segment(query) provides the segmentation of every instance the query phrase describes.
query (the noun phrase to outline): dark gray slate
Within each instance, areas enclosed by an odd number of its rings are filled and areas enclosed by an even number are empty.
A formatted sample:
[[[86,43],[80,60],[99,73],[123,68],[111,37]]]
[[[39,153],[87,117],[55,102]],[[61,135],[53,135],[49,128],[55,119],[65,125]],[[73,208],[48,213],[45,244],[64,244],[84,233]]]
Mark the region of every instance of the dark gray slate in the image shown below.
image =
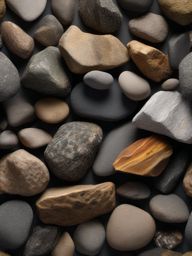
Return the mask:
[[[124,9],[130,12],[143,13],[148,11],[151,6],[153,2],[153,0],[117,0],[118,4]]]
[[[192,71],[191,73],[192,67],[192,53],[189,53],[182,61],[179,66],[179,74],[180,86],[180,90],[183,96],[184,96],[190,100],[191,100],[192,94]]]

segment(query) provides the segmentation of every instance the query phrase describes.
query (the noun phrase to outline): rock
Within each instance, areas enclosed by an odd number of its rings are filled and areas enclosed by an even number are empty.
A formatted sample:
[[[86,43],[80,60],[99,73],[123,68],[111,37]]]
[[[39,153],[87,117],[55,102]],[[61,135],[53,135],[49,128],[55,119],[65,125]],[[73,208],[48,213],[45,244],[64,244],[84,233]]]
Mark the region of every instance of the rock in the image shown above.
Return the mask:
[[[0,252],[0,256],[10,256],[12,255],[2,252]]]
[[[65,232],[59,240],[54,249],[51,255],[54,256],[64,256],[62,255],[69,256],[74,256],[75,248],[75,246],[73,241],[69,233]]]
[[[4,47],[3,46],[3,44],[1,34],[0,35],[0,48]]]
[[[102,141],[103,134],[101,128],[97,125],[92,123],[84,122],[70,122],[61,126],[55,135],[52,141],[50,142],[45,151],[45,159],[50,169],[57,177],[66,181],[77,181],[81,179],[86,173],[92,165],[99,147]]]
[[[106,72],[101,71],[97,70],[93,71],[91,71],[86,74],[83,78],[84,83],[88,86],[94,89],[99,90],[106,90],[110,89],[114,82],[114,79],[112,75]]]
[[[25,87],[33,90],[47,95],[66,96],[70,91],[71,87],[70,82],[66,73],[64,67],[59,51],[56,47],[50,46],[44,50],[33,55],[30,60],[25,70],[22,78],[22,82]]]
[[[170,19],[181,25],[189,25],[192,21],[192,2],[189,0],[183,1],[185,2],[178,0],[158,0],[160,7],[164,14]]]
[[[76,5],[77,1],[75,0],[64,0],[66,1],[60,0],[52,0],[51,3],[52,11],[54,14],[63,25],[66,26],[71,25],[72,22],[75,14]]]
[[[74,241],[76,250],[80,253],[84,255],[92,255],[90,256],[98,255],[104,243],[105,239],[105,230],[103,226],[100,222],[96,221],[90,221],[79,225],[76,229],[74,233]]]
[[[120,87],[126,96],[130,99],[136,101],[144,100],[144,99],[148,98],[151,93],[151,89],[149,84],[148,81],[147,81],[140,77],[136,74],[132,72],[128,71],[124,71],[124,72],[120,74],[119,79],[118,79]]]
[[[8,21],[4,21],[1,26],[1,31],[2,39],[5,44],[10,51],[19,57],[23,59],[27,59],[32,55],[34,47],[34,41],[32,37],[30,36],[22,29],[17,25],[15,23]]]
[[[20,85],[20,79],[19,74],[16,68],[9,58],[4,54],[5,53],[0,52],[0,102],[4,101],[10,98],[16,94],[19,89]]]
[[[86,87],[84,83],[79,83],[81,84],[76,85],[72,91],[70,100],[73,111],[78,115],[85,118],[105,121],[114,122],[126,119],[131,115],[137,110],[137,103],[133,102],[123,95],[116,80],[114,82],[110,89],[106,91],[101,91]]]
[[[0,149],[13,149],[17,148],[17,147],[19,143],[18,139],[15,133],[9,130],[6,130],[1,133],[0,134]]]
[[[131,12],[142,13],[147,12],[152,4],[153,2],[153,0],[141,0],[143,1],[137,0],[117,0],[118,4],[124,9],[127,11]]]
[[[56,98],[52,98],[50,97],[48,98],[43,98],[36,102],[35,106],[35,110],[37,117],[41,120],[46,123],[52,124],[56,124],[61,122],[65,120],[68,117],[69,113],[69,108],[68,104],[64,101]]]
[[[192,165],[191,163],[188,167],[183,180],[183,187],[186,194],[190,197],[192,197]],[[186,168],[186,163],[185,166]]]
[[[192,244],[192,213],[190,213],[187,223],[186,227],[185,228],[185,240],[191,248]]]
[[[59,230],[57,227],[53,226],[36,226],[33,230],[33,231],[27,242],[25,246],[24,253],[23,255],[26,256],[35,256],[50,255],[51,252],[54,248],[56,244],[59,237]]]
[[[154,217],[158,220],[167,223],[182,223],[187,221],[189,216],[189,211],[187,206],[184,201],[180,197],[175,194],[171,194],[167,195],[157,195],[152,198],[149,203],[150,209]]]
[[[52,188],[47,190],[36,203],[37,208],[39,216],[42,222],[48,224],[52,224],[62,226],[67,226],[76,225],[87,221],[93,219],[98,216],[108,213],[115,207],[115,188],[114,184],[110,182],[93,185],[80,185],[68,187],[60,188]]]
[[[138,140],[123,150],[117,157],[113,164],[116,171],[143,176],[159,176],[163,171],[167,165],[169,161],[171,154],[172,156],[173,151],[172,147],[162,138],[155,135]]]
[[[169,57],[156,48],[147,45],[135,40],[131,40],[127,45],[129,54],[131,58],[141,72],[148,78],[156,82],[159,82],[171,76],[171,70],[168,58]]]
[[[159,43],[163,42],[166,38],[168,34],[168,25],[166,21],[163,16],[153,13],[150,12],[145,15],[137,18],[135,18],[129,21],[129,29],[133,35],[134,35],[140,38],[148,41],[154,43]]]
[[[38,18],[43,12],[46,6],[47,2],[47,0],[35,0],[37,1],[29,0],[25,0],[24,2],[20,0],[6,0],[6,2],[9,8],[21,18],[25,21],[30,22],[31,22]]]
[[[177,89],[177,88],[179,85],[179,80],[174,78],[173,78],[166,80],[161,86],[161,88],[165,91],[171,91]]]
[[[80,16],[84,24],[88,27],[97,31],[97,32],[109,34],[113,33],[119,30],[121,25],[122,19],[123,18],[121,13],[118,7],[113,0],[80,0],[79,3],[79,8]]]
[[[181,177],[185,171],[188,160],[188,152],[187,152],[181,148],[176,153],[175,151],[168,165],[164,171],[157,179],[155,182],[155,185],[156,189],[157,189],[163,193],[168,193],[172,192],[177,184],[180,180]]]
[[[192,77],[191,71],[192,65],[192,53],[189,53],[182,61],[179,66],[179,76],[180,86],[180,90],[183,96],[184,96],[190,100],[192,95],[192,89],[191,85]]]
[[[178,246],[182,242],[183,238],[183,236],[181,232],[177,231],[159,231],[155,234],[155,238],[154,238],[156,246],[167,249],[173,249]]]
[[[1,20],[4,16],[6,12],[6,7],[5,0],[0,0],[0,18]]]
[[[128,62],[129,59],[127,50],[125,46],[121,43],[119,39],[111,35],[97,35],[83,32],[77,27],[73,25],[69,27],[69,29],[65,32],[60,40],[59,45],[60,52],[69,68],[73,73],[79,74],[83,74],[96,69],[102,71],[114,68],[122,65]],[[78,39],[81,38],[81,40]]]
[[[155,249],[151,249],[137,255],[140,256],[182,256],[182,253],[177,252],[161,248],[153,248]]]
[[[133,123],[126,123],[108,133],[104,139],[104,140],[100,148],[92,168],[93,168],[94,173],[98,176],[109,176],[115,174],[115,171],[113,167],[113,163],[118,155],[121,151],[135,140],[138,136],[138,130],[131,124]]]
[[[33,212],[31,206],[27,203],[23,201],[15,200],[11,200],[13,201],[8,201],[0,205],[0,239],[1,249],[4,250],[14,250],[20,248],[25,242],[26,241],[29,234],[33,219]]]
[[[47,168],[43,162],[36,157],[24,150],[21,149],[7,155],[0,160],[0,192],[5,193],[24,196],[31,196],[36,195],[42,192],[47,187],[49,180],[49,173]]]
[[[134,125],[139,128],[142,129],[165,135],[181,142],[191,144],[192,142],[192,137],[191,124],[192,120],[191,113],[191,106],[184,100],[179,92],[168,92],[160,91],[153,95],[139,112],[134,118],[133,121]],[[170,122],[170,120],[174,120],[174,122]],[[181,123],[181,116],[183,121]]]
[[[0,131],[3,131],[7,128],[8,124],[6,119],[1,117],[0,122]]]
[[[44,46],[57,46],[62,35],[64,31],[62,26],[55,16],[51,15],[47,15],[42,18],[37,26],[36,31],[35,29],[34,37],[36,40],[38,42]]]
[[[178,35],[174,36],[169,40],[168,47],[168,54],[170,62],[171,68],[177,70],[179,67],[179,65],[185,56],[189,54],[191,46],[190,38],[189,33],[185,33]]]
[[[184,256],[192,256],[192,252],[188,252],[184,254],[182,255]]]
[[[149,198],[151,194],[151,192],[148,186],[143,183],[139,182],[133,182],[129,181],[131,182],[127,182],[120,186],[117,190],[117,194],[123,197],[124,197],[129,200],[143,200]]]
[[[146,246],[152,239],[155,233],[156,227],[155,222],[149,213],[137,207],[128,204],[124,204],[117,207],[112,213],[108,221],[106,234],[109,245],[114,249],[120,251],[131,251],[140,249]]]
[[[34,108],[26,98],[25,95],[19,92],[16,95],[5,102],[4,102],[3,106],[4,106],[8,122],[11,127],[17,127],[28,123],[33,121],[34,119]]]
[[[18,134],[20,142],[26,147],[29,148],[33,149],[38,148],[45,146],[50,143],[51,139],[52,141],[52,136],[48,133],[45,131],[41,129],[35,128],[26,128],[21,130],[20,130]]]

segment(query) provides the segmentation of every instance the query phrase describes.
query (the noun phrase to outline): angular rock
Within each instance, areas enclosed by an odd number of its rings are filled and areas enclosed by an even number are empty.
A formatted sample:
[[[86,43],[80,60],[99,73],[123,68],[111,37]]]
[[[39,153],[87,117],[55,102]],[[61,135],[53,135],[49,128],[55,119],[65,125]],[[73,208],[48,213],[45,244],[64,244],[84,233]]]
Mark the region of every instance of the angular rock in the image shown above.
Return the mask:
[[[115,188],[114,184],[110,182],[93,185],[80,185],[62,188],[52,188],[47,190],[37,202],[36,204],[39,216],[42,222],[48,224],[52,224],[62,226],[67,226],[76,225],[87,221],[93,219],[98,216],[105,214],[111,211],[115,206]]]
[[[49,173],[47,168],[43,162],[36,157],[24,150],[21,149],[7,155],[0,160],[0,192],[5,193],[24,196],[32,196],[41,193],[47,187],[49,180]]]
[[[88,86],[94,89],[99,90],[106,90],[110,89],[113,84],[114,80],[113,76],[110,74],[109,73],[97,70],[93,71],[91,71],[86,74],[83,78],[84,83]]]
[[[191,70],[192,66],[192,53],[189,53],[181,62],[179,66],[179,76],[180,86],[180,90],[183,96],[184,96],[188,99],[191,100],[192,92],[192,88],[191,84],[192,78]]]
[[[147,45],[135,40],[130,41],[127,46],[128,48],[129,54],[131,58],[141,72],[148,78],[156,82],[159,82],[167,78],[171,75],[171,68],[169,63],[168,56],[161,51],[156,48]]]
[[[192,121],[191,112],[191,107],[189,103],[184,100],[179,92],[168,92],[160,91],[153,95],[139,112],[134,118],[133,122],[138,128],[151,131],[157,133],[162,134],[184,143],[191,144],[192,142],[192,134],[191,125]],[[182,122],[180,121],[182,116]]]
[[[34,33],[34,37],[38,43],[39,42],[41,45],[46,46],[57,46],[62,35],[64,31],[64,30],[60,22],[59,22],[55,16],[51,15],[47,15],[43,17],[38,24],[36,29]]]
[[[70,92],[71,85],[67,75],[65,71],[63,63],[59,51],[56,47],[50,46],[44,50],[32,56],[24,72],[22,79],[22,83],[24,87],[35,91],[41,93],[48,95],[65,96]]]
[[[81,179],[86,173],[92,165],[99,147],[102,141],[103,134],[101,128],[97,125],[92,123],[82,122],[70,122],[61,126],[55,135],[53,139],[47,147],[45,151],[45,159],[50,169],[57,177],[66,181],[77,181]]]
[[[153,249],[152,249],[145,251],[142,253],[138,254],[138,256],[181,256],[184,254],[177,252],[161,248],[155,248]]]
[[[169,78],[171,79],[166,80],[161,86],[162,89],[166,91],[171,91],[177,89],[177,88],[179,85],[179,80],[174,78]]]
[[[6,7],[5,0],[0,0],[0,18],[1,20],[4,16],[6,12]]]
[[[34,47],[34,41],[32,37],[30,36],[22,29],[17,25],[15,23],[8,21],[4,21],[1,26],[1,33],[2,39],[4,43],[10,51],[19,57],[23,59],[28,59],[32,54]]]
[[[93,70],[102,70],[100,71],[111,69],[122,65],[128,62],[129,59],[128,54],[126,47],[122,44],[120,40],[115,37],[111,35],[97,35],[83,32],[77,27],[73,25],[69,27],[69,29],[65,32],[60,40],[59,45],[60,51],[64,59],[70,70],[74,73],[79,74],[83,74]],[[81,40],[78,39],[81,38]]]
[[[166,21],[163,16],[153,13],[149,12],[149,13],[145,15],[138,18],[133,19],[129,21],[129,29],[133,35],[134,35],[140,38],[148,41],[154,43],[159,43],[163,42],[166,38],[168,34],[168,25]]]
[[[186,194],[190,197],[192,197],[192,164],[190,164],[189,167],[188,167],[183,180],[183,187]]]
[[[118,31],[121,25],[122,19],[122,15],[118,7],[113,0],[80,0],[79,3],[79,10],[81,18],[84,24],[88,27],[97,31],[98,32],[108,34],[114,33],[114,32]]]
[[[185,239],[189,246],[191,247],[192,245],[192,213],[190,213],[190,215],[188,219],[187,224],[185,228]]]
[[[18,146],[19,142],[17,137],[15,133],[9,130],[6,130],[1,133],[0,134],[0,149],[14,149]]]
[[[155,235],[154,241],[155,241],[156,246],[163,248],[168,249],[170,250],[175,248],[176,247],[180,244],[181,244],[182,240],[183,240],[183,236],[181,232],[179,231],[158,231]]]
[[[118,4],[124,9],[131,12],[142,13],[146,12],[149,9],[153,2],[153,0],[141,0],[143,1],[139,0],[117,0]]]
[[[75,246],[73,241],[69,233],[67,232],[65,232],[61,237],[55,247],[54,250],[53,250],[51,255],[54,256],[64,256],[62,255],[70,256],[74,256],[75,250]]]

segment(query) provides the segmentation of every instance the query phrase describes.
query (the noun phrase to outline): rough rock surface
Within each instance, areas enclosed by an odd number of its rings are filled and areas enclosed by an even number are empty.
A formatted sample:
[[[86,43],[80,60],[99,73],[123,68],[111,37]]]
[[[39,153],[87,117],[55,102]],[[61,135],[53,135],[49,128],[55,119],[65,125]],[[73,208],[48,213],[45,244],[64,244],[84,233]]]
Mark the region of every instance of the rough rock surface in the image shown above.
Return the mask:
[[[192,65],[192,53],[189,53],[181,62],[179,66],[179,76],[180,86],[180,90],[183,96],[184,96],[188,99],[191,100],[192,92],[192,85],[191,87],[192,75],[191,71]]]

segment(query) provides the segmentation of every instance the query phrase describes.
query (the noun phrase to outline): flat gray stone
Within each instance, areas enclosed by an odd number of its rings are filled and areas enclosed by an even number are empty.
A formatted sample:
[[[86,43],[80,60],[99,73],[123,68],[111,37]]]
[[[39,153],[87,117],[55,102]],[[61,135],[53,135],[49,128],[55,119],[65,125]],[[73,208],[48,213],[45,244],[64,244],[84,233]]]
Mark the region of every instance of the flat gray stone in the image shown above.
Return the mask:
[[[179,85],[179,80],[174,78],[169,78],[171,79],[166,80],[161,86],[162,89],[166,91],[172,91],[176,89],[177,89],[177,88]]]
[[[9,130],[6,130],[1,133],[0,134],[0,149],[14,149],[18,146],[19,142],[16,134],[13,132]]]
[[[153,2],[153,0],[141,0],[143,1],[139,0],[117,0],[117,2],[121,7],[127,11],[132,12],[139,13],[143,13],[148,11]]]
[[[85,74],[83,80],[85,84],[94,89],[101,90],[105,90],[109,89],[112,85],[114,81],[114,79],[112,75],[106,72],[101,71],[97,70],[93,71],[88,72],[86,75]]]
[[[191,107],[189,103],[183,99],[182,95],[178,92],[168,92],[160,91],[153,95],[135,117],[134,116],[133,122],[138,128],[146,130],[165,135],[181,142],[189,144],[192,144],[192,128],[191,123],[192,125]]]
[[[179,76],[180,86],[180,90],[183,96],[184,96],[190,100],[191,100],[192,94],[192,71],[191,73],[192,67],[192,53],[189,53],[182,61],[179,66]]]

